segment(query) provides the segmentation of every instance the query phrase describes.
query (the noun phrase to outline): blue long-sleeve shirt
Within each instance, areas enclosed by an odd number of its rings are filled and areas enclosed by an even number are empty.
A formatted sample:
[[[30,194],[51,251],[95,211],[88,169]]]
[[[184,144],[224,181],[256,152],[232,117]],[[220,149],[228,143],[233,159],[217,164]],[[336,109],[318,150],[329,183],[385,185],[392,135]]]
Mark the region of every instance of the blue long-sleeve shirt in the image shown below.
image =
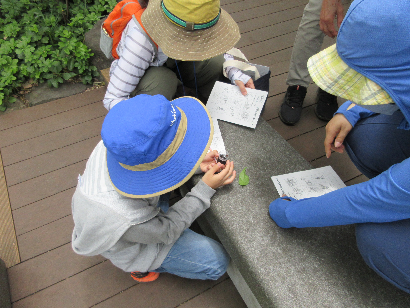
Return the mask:
[[[288,201],[283,198],[276,199],[270,204],[269,211],[270,215],[277,225],[283,228],[298,227],[296,228],[313,227],[318,227],[370,222],[390,222],[410,218],[410,183],[409,179],[410,169],[410,157],[402,162],[391,167],[380,175],[365,182],[340,189],[315,198]]]
[[[277,225],[283,228],[295,227],[299,228],[310,227],[318,227],[370,222],[388,222],[410,218],[410,157],[402,162],[393,166],[378,176],[366,182],[340,189],[319,197],[297,200],[286,197],[277,199],[270,204],[269,211],[270,215]],[[352,125],[354,126],[360,118],[368,117],[374,113],[359,106],[346,110],[352,102],[347,102],[339,108],[338,113],[343,113]]]

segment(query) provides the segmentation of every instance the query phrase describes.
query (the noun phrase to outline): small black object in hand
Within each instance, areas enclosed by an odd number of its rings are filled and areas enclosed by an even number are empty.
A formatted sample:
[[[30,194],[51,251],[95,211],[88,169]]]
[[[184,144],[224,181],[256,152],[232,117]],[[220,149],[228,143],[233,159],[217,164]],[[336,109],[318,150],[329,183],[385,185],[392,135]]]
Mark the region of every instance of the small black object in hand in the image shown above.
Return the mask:
[[[225,165],[228,158],[228,154],[219,154],[219,156],[217,162],[222,163],[224,165]]]

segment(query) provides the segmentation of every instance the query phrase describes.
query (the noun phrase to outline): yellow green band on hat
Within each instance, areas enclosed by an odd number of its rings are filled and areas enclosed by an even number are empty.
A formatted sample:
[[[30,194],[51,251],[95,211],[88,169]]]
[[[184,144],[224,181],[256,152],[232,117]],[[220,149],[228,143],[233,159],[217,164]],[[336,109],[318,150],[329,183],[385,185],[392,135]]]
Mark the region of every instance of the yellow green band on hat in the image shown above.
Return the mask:
[[[171,22],[185,29],[190,31],[197,30],[201,30],[210,28],[215,25],[218,21],[221,14],[221,9],[219,9],[217,16],[210,21],[205,23],[201,23],[187,22],[171,13],[166,7],[163,1],[161,1],[161,7],[164,14]]]
[[[182,142],[185,136],[187,128],[187,118],[185,114],[181,109],[177,107],[181,114],[181,119],[175,136],[173,140],[166,150],[152,162],[132,166],[120,163],[122,167],[128,170],[135,171],[146,171],[151,170],[158,167],[162,165],[166,162],[175,154]]]

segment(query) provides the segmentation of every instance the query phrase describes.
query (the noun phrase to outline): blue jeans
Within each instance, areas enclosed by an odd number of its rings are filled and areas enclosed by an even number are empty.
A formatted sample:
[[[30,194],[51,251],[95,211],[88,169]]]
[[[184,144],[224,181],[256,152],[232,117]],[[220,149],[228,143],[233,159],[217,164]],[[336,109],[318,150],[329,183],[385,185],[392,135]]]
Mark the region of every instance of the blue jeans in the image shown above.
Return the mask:
[[[159,268],[154,271],[160,273],[164,272],[176,275],[185,278],[207,280],[216,280],[222,276],[226,271],[230,260],[229,256],[221,244],[208,237],[199,234],[189,229],[186,229],[170,250],[167,256]]]
[[[369,178],[373,178],[387,169],[394,164],[399,163],[410,157],[410,131],[397,129],[404,117],[400,110],[390,116],[379,114],[359,121],[348,135],[345,141],[346,150],[353,162],[360,171]],[[405,292],[410,293],[410,219],[387,223],[369,223],[356,225],[356,239],[359,250],[368,266],[385,279]]]
[[[229,256],[221,244],[212,239],[188,229],[186,229],[170,250],[167,256],[159,268],[153,271],[161,273],[164,272],[176,275],[185,278],[207,280],[216,280],[222,276],[226,271],[230,260]],[[161,195],[157,206],[166,213],[169,208],[169,198],[171,193]]]

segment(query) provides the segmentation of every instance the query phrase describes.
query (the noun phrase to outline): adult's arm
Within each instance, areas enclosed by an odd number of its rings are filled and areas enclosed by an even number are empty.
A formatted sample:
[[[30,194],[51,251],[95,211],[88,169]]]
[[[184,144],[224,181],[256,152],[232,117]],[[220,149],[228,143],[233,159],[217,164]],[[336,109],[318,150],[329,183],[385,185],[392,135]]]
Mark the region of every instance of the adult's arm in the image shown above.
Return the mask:
[[[327,158],[329,158],[332,150],[343,154],[344,148],[344,140],[348,134],[360,119],[365,118],[370,116],[375,113],[348,101],[343,104],[339,108],[333,117],[326,126],[326,136],[324,142],[325,153]]]
[[[339,29],[345,15],[344,9],[341,0],[323,0],[322,5],[320,16],[320,23],[319,21],[320,28],[325,34],[332,38],[337,36],[338,31],[335,27],[335,18],[337,18],[337,26]]]
[[[270,205],[269,210],[271,218],[281,227],[286,228],[295,227],[299,228],[310,227],[318,227],[371,222],[378,223],[396,221],[410,218],[410,181],[408,181],[408,175],[410,171],[410,157],[399,164],[394,165],[378,176],[366,182],[350,186],[331,192],[320,197],[287,201],[285,197],[274,200]]]

